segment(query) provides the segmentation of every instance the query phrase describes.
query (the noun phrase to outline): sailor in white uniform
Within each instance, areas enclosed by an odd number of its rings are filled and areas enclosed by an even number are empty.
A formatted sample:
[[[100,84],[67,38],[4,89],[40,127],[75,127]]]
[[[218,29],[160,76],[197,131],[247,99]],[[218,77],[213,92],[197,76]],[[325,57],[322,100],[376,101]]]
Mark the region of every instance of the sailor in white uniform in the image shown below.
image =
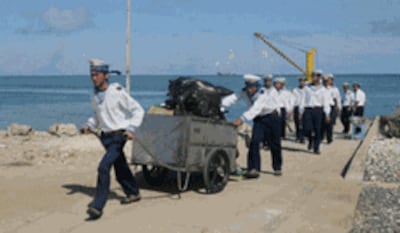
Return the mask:
[[[93,59],[89,61],[90,63],[90,73],[94,88],[93,106],[95,111],[95,115],[89,119],[85,125],[81,129],[83,133],[94,132],[100,130],[101,134],[100,138],[106,152],[99,165],[96,192],[93,202],[91,202],[87,211],[90,219],[96,219],[100,217],[107,200],[110,188],[110,170],[113,165],[118,183],[119,182],[126,196],[121,202],[121,204],[128,204],[140,200],[140,195],[138,186],[135,178],[130,170],[123,152],[123,148],[127,140],[133,140],[135,137],[135,130],[141,125],[144,115],[144,111],[140,104],[130,96],[119,83],[108,83],[109,75],[109,65],[98,59]]]
[[[342,133],[347,134],[349,133],[350,127],[350,118],[352,114],[352,108],[354,100],[354,93],[350,90],[350,86],[349,83],[345,82],[344,84],[343,82],[343,90],[344,96],[342,104],[341,119],[344,129],[343,129]]]
[[[305,87],[305,93],[304,98],[301,102],[299,107],[300,115],[303,120],[303,127],[305,135],[309,141],[308,148],[309,150],[313,149],[315,154],[320,154],[320,147],[323,119],[326,123],[330,122],[330,113],[331,109],[329,100],[330,100],[329,92],[326,89],[321,83],[322,71],[320,70],[314,70],[312,73],[312,84]]]
[[[240,118],[235,120],[234,123],[237,127],[241,125],[246,121],[253,121],[253,127],[252,136],[249,148],[248,157],[248,170],[245,175],[246,178],[258,178],[261,167],[260,150],[260,143],[266,140],[271,149],[272,161],[272,166],[274,170],[274,175],[278,176],[282,175],[281,169],[282,165],[281,141],[280,134],[281,130],[280,127],[278,95],[276,90],[273,88],[268,92],[264,90],[258,93],[258,96],[250,107],[248,111],[244,112]],[[257,92],[249,90],[255,94]],[[252,87],[248,87],[248,89]]]
[[[263,77],[264,83],[264,87],[263,85],[262,90],[266,91],[267,92],[271,91],[274,87],[273,86],[273,76],[272,74],[268,74]]]
[[[280,114],[281,122],[281,137],[284,138],[286,137],[286,121],[288,117],[288,115],[292,113],[294,104],[293,105],[294,98],[291,92],[285,87],[286,79],[283,77],[276,77],[274,81],[274,86],[278,93],[279,97]]]
[[[332,143],[333,139],[333,130],[334,126],[336,123],[336,119],[341,109],[341,98],[339,89],[334,85],[334,75],[332,74],[326,74],[324,78],[324,82],[326,83],[325,87],[329,93],[330,98],[329,102],[331,107],[330,118],[331,119],[329,123],[324,124],[324,127],[322,137],[326,134],[327,142],[328,144]]]
[[[296,141],[301,142],[299,143],[304,143],[304,134],[303,125],[300,119],[300,115],[299,108],[301,100],[304,99],[306,82],[306,78],[305,77],[301,77],[298,79],[299,83],[298,87],[294,88],[293,90],[293,94],[295,98],[294,105],[293,116],[295,125],[296,133]]]
[[[259,76],[251,74],[245,74],[243,77],[245,82],[245,86],[239,93],[235,93],[225,97],[222,100],[222,107],[225,108],[229,107],[234,104],[241,100],[245,101],[248,107],[251,107],[262,91],[260,81],[262,80]]]
[[[355,82],[354,84],[353,82],[354,100],[354,116],[356,116],[363,117],[365,109],[364,109],[366,102],[366,96],[364,91],[362,90],[361,89],[361,85],[357,82]]]

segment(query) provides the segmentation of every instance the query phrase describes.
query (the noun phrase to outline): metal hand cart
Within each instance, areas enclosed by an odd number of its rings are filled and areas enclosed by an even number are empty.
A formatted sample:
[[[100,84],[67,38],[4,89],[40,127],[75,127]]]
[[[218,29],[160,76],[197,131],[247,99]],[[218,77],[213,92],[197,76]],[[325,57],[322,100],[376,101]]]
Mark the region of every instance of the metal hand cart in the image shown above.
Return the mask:
[[[191,173],[202,173],[205,186],[207,193],[215,193],[223,190],[229,179],[230,173],[236,169],[236,165],[235,161],[237,154],[237,133],[236,129],[232,124],[222,121],[215,121],[208,119],[191,116],[177,116],[155,115],[148,114],[145,118],[141,126],[137,131],[132,150],[132,163],[138,165],[142,165],[143,176],[148,184],[153,185],[161,185],[166,177],[168,170],[177,171],[177,185],[179,190],[184,192],[188,187]]]

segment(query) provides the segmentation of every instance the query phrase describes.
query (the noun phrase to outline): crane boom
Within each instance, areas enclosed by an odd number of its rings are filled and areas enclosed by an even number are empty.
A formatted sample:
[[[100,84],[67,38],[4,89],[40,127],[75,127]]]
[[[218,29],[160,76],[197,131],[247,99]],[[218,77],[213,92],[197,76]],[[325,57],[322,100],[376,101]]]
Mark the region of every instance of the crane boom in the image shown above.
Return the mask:
[[[270,42],[267,39],[264,35],[258,32],[255,32],[254,35],[255,37],[260,39],[261,40],[271,48],[279,55],[287,61],[297,69],[305,75],[307,75],[307,73],[304,69],[291,59],[285,54]]]

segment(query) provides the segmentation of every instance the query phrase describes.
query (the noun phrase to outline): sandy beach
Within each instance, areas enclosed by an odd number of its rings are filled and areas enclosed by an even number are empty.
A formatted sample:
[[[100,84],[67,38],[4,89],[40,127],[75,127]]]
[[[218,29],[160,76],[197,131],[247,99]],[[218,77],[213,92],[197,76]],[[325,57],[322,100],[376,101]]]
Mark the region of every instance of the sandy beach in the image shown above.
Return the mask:
[[[104,151],[94,135],[80,135],[72,137],[56,137],[43,132],[27,136],[6,137],[3,130],[1,134],[0,163],[0,226],[1,232],[109,232],[115,229],[130,229],[139,232],[317,232],[347,232],[351,229],[354,211],[361,188],[361,181],[356,179],[342,179],[340,173],[358,145],[360,141],[340,139],[338,133],[333,145],[322,144],[322,155],[315,155],[306,150],[306,146],[289,140],[283,141],[284,171],[283,177],[274,177],[271,173],[270,156],[269,151],[262,151],[262,176],[256,180],[244,180],[240,177],[232,177],[226,188],[221,193],[209,195],[203,193],[201,177],[193,177],[188,191],[181,193],[177,191],[174,174],[170,174],[166,184],[160,187],[151,187],[145,183],[139,167],[131,167],[137,174],[143,198],[139,203],[123,206],[118,203],[123,194],[116,181],[112,180],[112,191],[103,216],[100,220],[87,223],[85,211],[94,193],[97,164]],[[245,166],[247,150],[241,138],[239,142],[240,156],[238,161],[241,166]],[[129,156],[130,144],[125,149]]]

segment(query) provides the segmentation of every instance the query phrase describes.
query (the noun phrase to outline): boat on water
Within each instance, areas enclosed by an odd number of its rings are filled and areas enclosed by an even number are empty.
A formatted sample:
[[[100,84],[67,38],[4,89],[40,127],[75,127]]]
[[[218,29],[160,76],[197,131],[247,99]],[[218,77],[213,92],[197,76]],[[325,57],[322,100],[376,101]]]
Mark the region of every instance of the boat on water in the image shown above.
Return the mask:
[[[238,75],[238,74],[231,72],[225,73],[217,72],[217,76],[234,76]]]

